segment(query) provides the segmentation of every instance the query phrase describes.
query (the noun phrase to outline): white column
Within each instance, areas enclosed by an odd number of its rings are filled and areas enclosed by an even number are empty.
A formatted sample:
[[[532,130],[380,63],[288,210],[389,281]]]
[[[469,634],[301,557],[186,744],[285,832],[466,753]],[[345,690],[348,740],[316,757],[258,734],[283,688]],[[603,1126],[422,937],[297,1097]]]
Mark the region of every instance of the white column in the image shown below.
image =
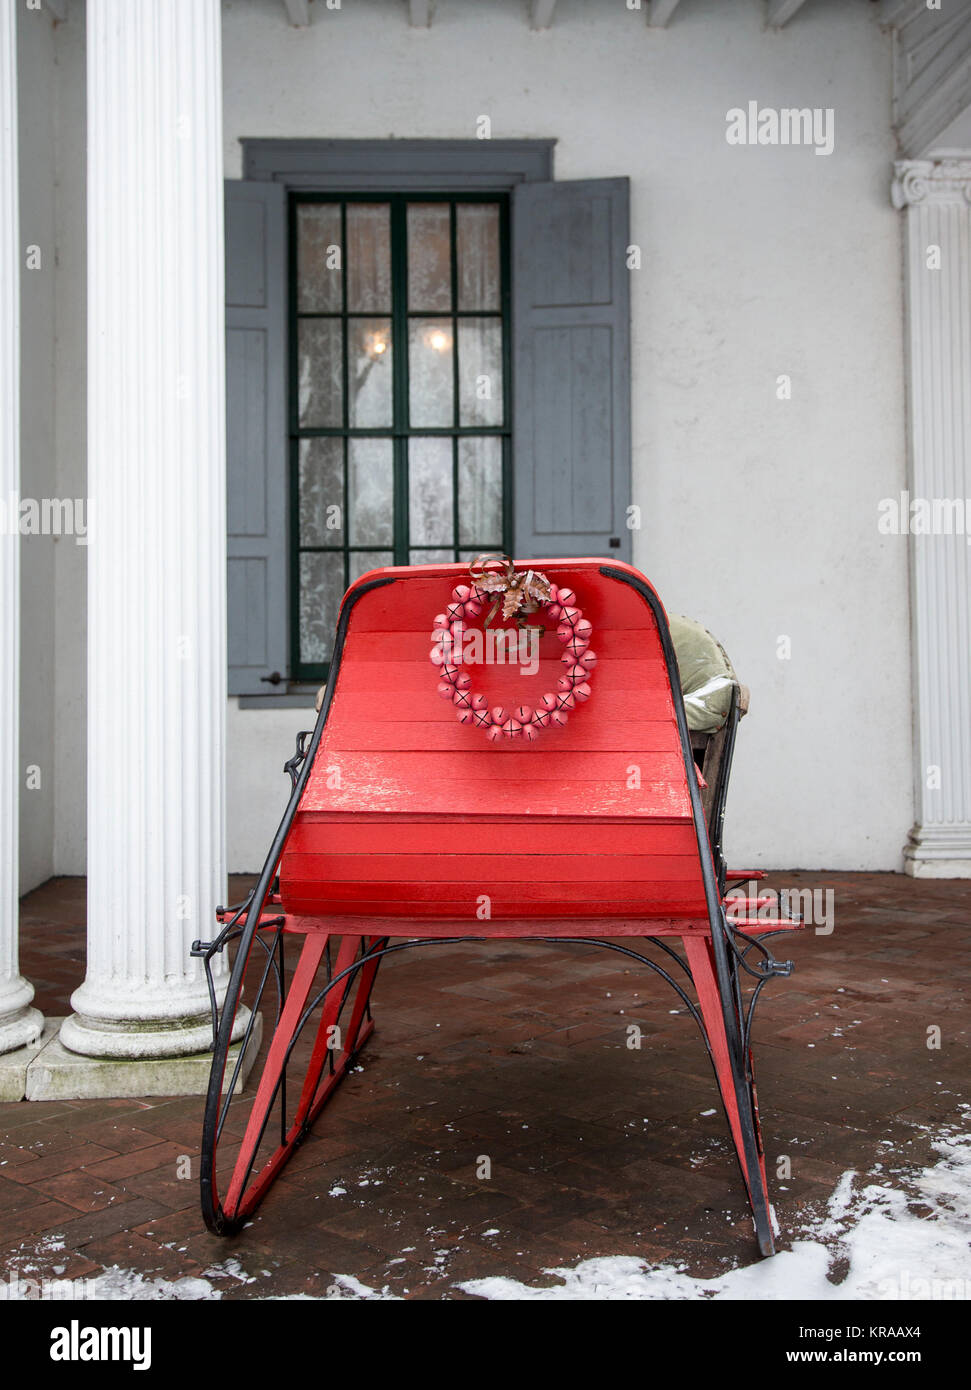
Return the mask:
[[[916,822],[904,851],[906,872],[921,877],[971,877],[971,331],[971,159],[901,161],[894,167],[893,204],[905,210],[909,396],[909,497],[911,561],[915,723],[915,784]],[[932,534],[923,534],[920,512],[928,503]]]
[[[210,1039],[208,1000],[201,964],[188,955],[192,939],[213,934],[213,907],[225,890],[224,733],[226,698],[225,569],[224,283],[220,23],[220,0],[87,0],[87,305],[88,475],[94,534],[88,549],[88,941],[87,974],[60,1034],[65,1047],[87,1055],[138,1058],[173,1056],[203,1050]]]
[[[20,453],[20,348],[19,277],[21,264],[18,197],[16,41],[16,7],[10,0],[0,5],[0,511],[4,524],[0,525],[0,1054],[34,1041],[44,1028],[41,1013],[30,1007],[34,988],[19,975],[18,956],[19,689],[20,591],[16,499],[19,495]]]

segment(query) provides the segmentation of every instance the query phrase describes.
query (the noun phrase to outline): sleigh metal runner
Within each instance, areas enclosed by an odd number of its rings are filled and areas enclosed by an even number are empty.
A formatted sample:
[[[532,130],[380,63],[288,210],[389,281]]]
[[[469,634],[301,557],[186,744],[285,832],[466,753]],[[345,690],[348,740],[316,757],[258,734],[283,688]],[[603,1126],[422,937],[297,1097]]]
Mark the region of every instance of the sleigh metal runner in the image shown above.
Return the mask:
[[[458,563],[385,569],[361,577],[343,598],[326,692],[312,733],[301,733],[288,763],[292,793],[255,889],[238,908],[219,911],[219,935],[192,948],[205,961],[214,1016],[213,1062],[204,1118],[201,1188],[203,1218],[211,1231],[228,1236],[243,1228],[319,1116],[374,1031],[370,1000],[381,961],[391,953],[497,938],[612,950],[663,978],[697,1024],[710,1057],[752,1210],[759,1250],[773,1254],[773,1234],[751,1050],[754,1009],[766,981],[793,968],[773,957],[765,938],[798,927],[795,917],[766,921],[761,910],[770,899],[730,896],[731,885],[762,874],[725,868],[721,831],[741,696],[734,680],[722,728],[708,737],[690,733],[667,616],[652,585],[629,565],[572,559],[517,563],[514,578],[541,571],[551,590],[519,605],[543,625],[538,672],[526,682],[513,665],[460,670],[447,641],[459,623],[480,624],[489,594]],[[270,1033],[261,1072],[242,1091],[240,1072],[260,1014]],[[235,957],[219,1010],[210,963],[226,949]],[[501,623],[523,618],[512,598],[503,601]],[[286,956],[290,943],[301,946],[291,977]],[[524,688],[549,692],[530,707]]]

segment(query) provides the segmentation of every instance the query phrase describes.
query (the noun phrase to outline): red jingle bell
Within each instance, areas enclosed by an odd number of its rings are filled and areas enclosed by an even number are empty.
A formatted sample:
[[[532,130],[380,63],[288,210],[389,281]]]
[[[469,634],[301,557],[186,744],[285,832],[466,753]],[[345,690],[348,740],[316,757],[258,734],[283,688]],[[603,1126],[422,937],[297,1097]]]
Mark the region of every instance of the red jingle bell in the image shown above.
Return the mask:
[[[597,663],[597,654],[592,650],[588,648],[578,657],[578,663],[584,668],[588,670],[592,669]]]
[[[487,728],[486,735],[490,741],[494,742],[503,737],[503,731],[500,725],[493,723]]]
[[[459,722],[465,724],[473,722],[475,716],[474,711],[470,708],[458,708],[456,713]]]
[[[591,693],[591,688],[589,684],[584,681],[574,685],[572,693],[577,702],[581,703],[588,699]]]
[[[502,727],[502,732],[507,739],[515,739],[521,736],[522,732],[522,726],[520,722],[514,718],[510,718]]]
[[[524,705],[520,705],[514,712],[513,717],[523,725],[527,725],[532,721],[533,713],[531,707]]]
[[[534,741],[539,737],[539,731],[533,722],[523,725],[522,734],[523,739],[529,742]]]

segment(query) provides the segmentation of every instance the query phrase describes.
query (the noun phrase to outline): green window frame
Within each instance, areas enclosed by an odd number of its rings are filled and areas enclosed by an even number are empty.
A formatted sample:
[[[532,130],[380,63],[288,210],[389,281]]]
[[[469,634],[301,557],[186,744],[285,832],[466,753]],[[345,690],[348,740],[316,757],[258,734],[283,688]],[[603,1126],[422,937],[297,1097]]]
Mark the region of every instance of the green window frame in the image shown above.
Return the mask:
[[[301,647],[301,575],[304,555],[335,552],[343,558],[343,589],[347,589],[356,555],[385,551],[396,565],[410,564],[413,550],[448,550],[454,562],[487,548],[511,552],[513,528],[512,507],[510,201],[508,193],[489,192],[290,192],[288,199],[288,346],[289,368],[288,413],[290,492],[290,604],[291,680],[320,681],[327,678],[329,660],[305,660]],[[391,314],[348,310],[347,210],[354,204],[389,205]],[[416,545],[412,541],[409,499],[409,441],[437,437],[451,440],[452,544]],[[353,320],[391,319],[391,425],[379,427],[351,425],[348,365]],[[452,423],[433,426],[410,423],[409,338],[413,320],[447,319],[451,327]],[[356,439],[388,439],[391,443],[393,524],[388,543],[352,543],[348,468],[349,444]],[[340,308],[310,309],[299,307],[298,222],[300,208],[310,204],[337,205],[340,209],[341,249]],[[408,205],[448,204],[449,210],[450,306],[440,311],[409,308]],[[498,424],[461,423],[459,340],[462,321],[501,319],[502,416]],[[339,321],[342,383],[339,425],[300,425],[300,325],[310,319]],[[495,205],[499,214],[499,308],[473,309],[461,307],[457,255],[457,210],[462,204]],[[307,543],[301,532],[301,444],[318,437],[341,440],[341,538],[333,543]],[[501,535],[460,539],[460,451],[462,439],[497,438],[501,444]]]

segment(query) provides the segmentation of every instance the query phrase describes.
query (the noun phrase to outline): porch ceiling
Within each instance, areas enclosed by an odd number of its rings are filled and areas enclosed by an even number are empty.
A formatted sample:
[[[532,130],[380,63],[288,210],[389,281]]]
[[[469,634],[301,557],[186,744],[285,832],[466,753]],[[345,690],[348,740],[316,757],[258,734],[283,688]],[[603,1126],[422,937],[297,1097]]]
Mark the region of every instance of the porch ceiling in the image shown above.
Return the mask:
[[[971,104],[971,0],[955,0],[946,13],[928,7],[926,0],[880,0],[879,21],[893,36],[893,120],[903,156],[916,157],[924,153],[945,128]],[[692,0],[637,0],[651,29],[665,29],[676,15],[679,19],[691,9]],[[780,31],[802,11],[809,8],[813,0],[764,0],[766,28]],[[523,17],[533,31],[549,30],[558,16],[557,0],[523,0]],[[413,28],[431,28],[439,4],[446,6],[454,0],[404,0],[402,15]],[[314,0],[281,0],[289,23],[298,27],[308,27],[312,22]],[[326,1],[316,0],[318,8]]]

